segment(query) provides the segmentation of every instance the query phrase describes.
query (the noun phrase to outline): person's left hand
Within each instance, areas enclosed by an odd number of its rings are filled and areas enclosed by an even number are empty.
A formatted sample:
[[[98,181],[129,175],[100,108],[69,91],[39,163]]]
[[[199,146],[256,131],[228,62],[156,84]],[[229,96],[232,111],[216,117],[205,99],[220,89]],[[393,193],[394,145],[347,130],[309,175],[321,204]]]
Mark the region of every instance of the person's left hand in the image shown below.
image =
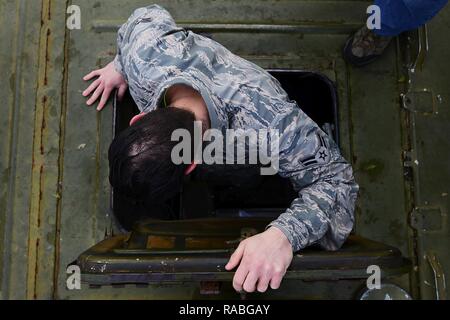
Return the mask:
[[[103,109],[107,102],[111,93],[116,89],[118,89],[118,93],[117,95],[119,100],[122,99],[128,87],[128,85],[123,76],[115,69],[114,62],[110,62],[107,66],[101,69],[95,70],[90,73],[83,78],[84,81],[88,81],[96,77],[95,81],[82,93],[84,97],[86,97],[92,94],[92,96],[87,100],[86,104],[90,106],[101,97],[100,101],[97,107],[97,110],[100,111]]]
[[[242,241],[239,246],[233,254],[225,268],[229,271],[233,269],[239,264],[233,280],[233,286],[235,290],[239,292],[244,291],[250,293],[256,290],[262,293],[268,289],[269,285],[273,289],[278,289],[285,274],[293,259],[293,249],[288,239],[280,229],[272,227],[262,233]]]

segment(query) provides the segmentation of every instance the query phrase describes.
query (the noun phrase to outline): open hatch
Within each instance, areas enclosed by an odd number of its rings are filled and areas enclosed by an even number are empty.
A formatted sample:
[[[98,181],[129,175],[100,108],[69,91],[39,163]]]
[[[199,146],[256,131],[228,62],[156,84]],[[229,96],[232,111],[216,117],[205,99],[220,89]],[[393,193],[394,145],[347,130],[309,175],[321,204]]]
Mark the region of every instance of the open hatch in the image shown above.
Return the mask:
[[[232,281],[233,274],[224,268],[231,254],[241,240],[263,231],[267,225],[287,208],[296,195],[289,181],[278,176],[260,176],[257,167],[249,166],[230,170],[218,167],[202,167],[186,180],[180,194],[162,207],[154,210],[169,210],[172,221],[150,220],[146,212],[133,208],[127,200],[112,192],[112,203],[114,215],[124,233],[104,240],[80,255],[76,262],[81,269],[83,281],[92,285],[133,284],[188,281]],[[296,254],[285,278],[290,279],[317,280],[367,279],[367,266],[378,265],[385,277],[400,275],[409,272],[409,263],[396,248],[352,235],[340,251],[329,252],[313,247]],[[271,74],[279,80],[291,99],[297,101],[300,107],[326,132],[339,144],[338,105],[334,84],[326,77],[318,73],[286,70],[270,70]],[[114,134],[126,128],[132,116],[139,112],[129,94],[122,102],[114,101]]]

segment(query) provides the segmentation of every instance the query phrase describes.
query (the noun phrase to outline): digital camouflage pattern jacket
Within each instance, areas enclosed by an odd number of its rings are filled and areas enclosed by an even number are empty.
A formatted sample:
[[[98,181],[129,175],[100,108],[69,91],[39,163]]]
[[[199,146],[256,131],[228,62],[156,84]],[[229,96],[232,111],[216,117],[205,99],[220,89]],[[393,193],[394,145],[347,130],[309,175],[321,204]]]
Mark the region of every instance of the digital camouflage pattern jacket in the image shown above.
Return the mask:
[[[239,129],[256,129],[270,128],[279,130],[280,135],[279,174],[283,177],[289,178],[298,192],[298,196],[287,210],[269,225],[279,228],[289,239],[295,252],[315,243],[328,250],[336,250],[342,245],[353,228],[355,203],[359,187],[355,182],[351,166],[341,155],[337,145],[298,106],[294,101],[290,100],[278,81],[262,68],[232,53],[220,44],[208,38],[178,27],[170,14],[158,4],[146,7],[137,9],[118,32],[118,51],[115,60],[116,69],[122,74],[128,83],[131,95],[142,112],[152,111],[160,104],[164,91],[173,84],[187,84],[200,92],[208,107],[212,128],[223,130],[228,128]]]

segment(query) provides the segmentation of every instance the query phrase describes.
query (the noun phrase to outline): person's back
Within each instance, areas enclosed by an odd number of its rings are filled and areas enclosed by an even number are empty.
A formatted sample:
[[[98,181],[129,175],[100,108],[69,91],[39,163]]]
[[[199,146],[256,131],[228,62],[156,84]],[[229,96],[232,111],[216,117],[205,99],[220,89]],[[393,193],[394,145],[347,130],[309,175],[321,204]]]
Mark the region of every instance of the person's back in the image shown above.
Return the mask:
[[[292,111],[297,105],[291,101],[277,80],[261,67],[234,54],[217,42],[201,35],[179,28],[163,8],[156,6],[151,6],[144,9],[138,9],[120,29],[118,44],[121,50],[115,61],[116,68],[122,71],[130,87],[131,94],[142,112],[148,112],[155,109],[159,104],[164,90],[176,83],[183,83],[191,86],[201,93],[208,107],[213,128],[261,128],[270,126],[275,117]]]

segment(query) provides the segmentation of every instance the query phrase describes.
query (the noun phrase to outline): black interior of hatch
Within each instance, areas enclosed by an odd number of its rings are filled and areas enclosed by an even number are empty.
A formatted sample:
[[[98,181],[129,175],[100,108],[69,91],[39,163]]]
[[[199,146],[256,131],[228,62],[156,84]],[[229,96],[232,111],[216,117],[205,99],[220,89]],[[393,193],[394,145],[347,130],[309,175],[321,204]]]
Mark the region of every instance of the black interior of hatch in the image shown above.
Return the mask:
[[[187,178],[179,195],[167,202],[154,204],[150,211],[140,207],[121,195],[112,191],[112,211],[116,221],[122,229],[131,230],[136,222],[150,218],[155,219],[176,220],[215,217],[227,218],[264,217],[275,218],[285,210],[296,196],[289,180],[276,176],[260,176],[260,166],[250,165],[221,166],[217,165],[201,165]],[[268,70],[279,81],[291,100],[296,101],[300,108],[339,144],[338,109],[337,95],[333,82],[323,75],[311,72],[284,70]],[[140,112],[131,97],[128,93],[122,101],[115,101],[114,106],[113,132],[115,136],[128,127],[130,119]]]

